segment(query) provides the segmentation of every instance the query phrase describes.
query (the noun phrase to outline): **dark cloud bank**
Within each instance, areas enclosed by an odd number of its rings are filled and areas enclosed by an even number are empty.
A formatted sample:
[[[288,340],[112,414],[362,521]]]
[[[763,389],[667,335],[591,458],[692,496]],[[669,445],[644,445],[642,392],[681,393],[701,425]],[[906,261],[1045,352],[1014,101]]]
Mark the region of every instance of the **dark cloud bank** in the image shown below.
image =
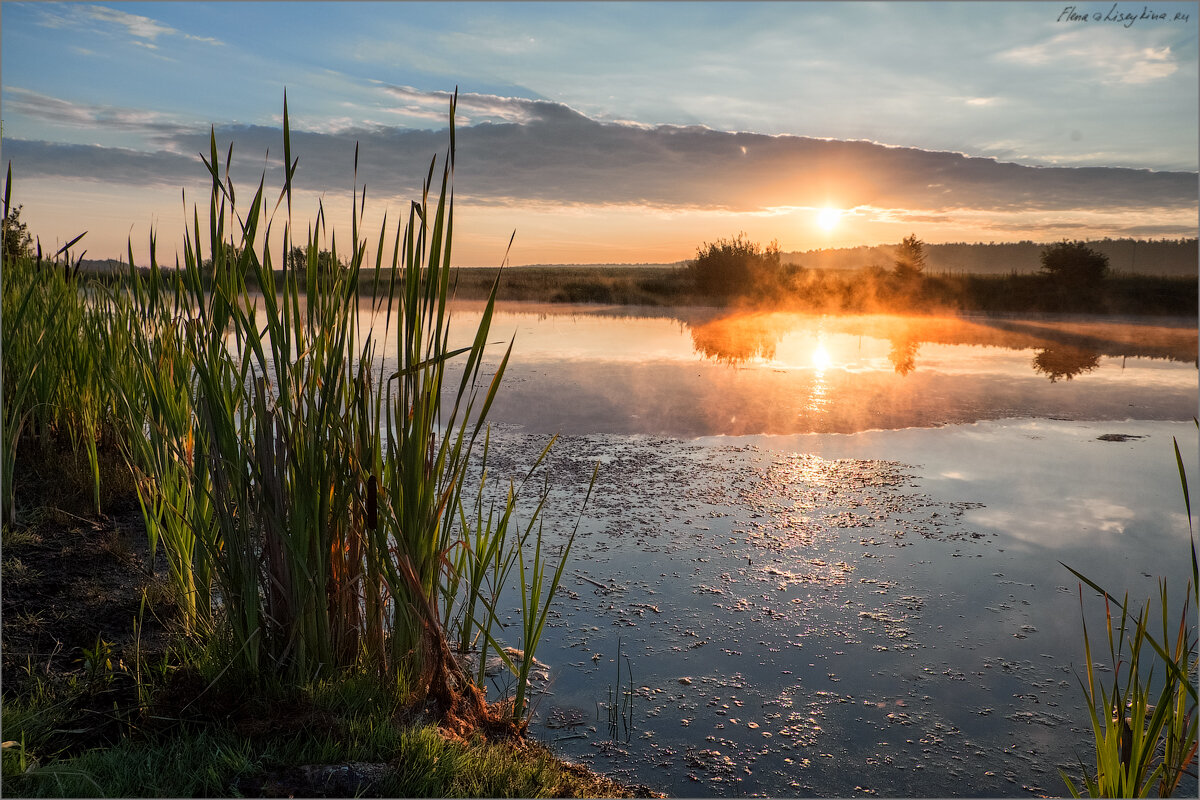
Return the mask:
[[[457,129],[456,193],[477,203],[536,201],[558,204],[627,204],[750,211],[783,206],[863,205],[934,212],[963,208],[988,211],[1147,210],[1188,210],[1197,208],[1198,173],[1108,168],[1031,167],[953,153],[889,147],[869,142],[722,132],[699,127],[646,126],[598,122],[557,103],[522,100],[519,121],[470,124]],[[378,127],[331,133],[292,131],[293,152],[300,157],[298,188],[331,192],[350,191],[355,141],[360,145],[358,180],[375,196],[414,196],[434,156],[446,152],[447,132]],[[80,178],[121,185],[195,185],[206,178],[197,153],[209,151],[209,134],[161,131],[158,152],[7,139],[4,157],[12,161],[15,175]],[[280,128],[224,127],[216,132],[222,160],[231,139],[235,144],[233,175],[238,184],[256,183],[265,166],[269,188],[281,185],[282,137]]]

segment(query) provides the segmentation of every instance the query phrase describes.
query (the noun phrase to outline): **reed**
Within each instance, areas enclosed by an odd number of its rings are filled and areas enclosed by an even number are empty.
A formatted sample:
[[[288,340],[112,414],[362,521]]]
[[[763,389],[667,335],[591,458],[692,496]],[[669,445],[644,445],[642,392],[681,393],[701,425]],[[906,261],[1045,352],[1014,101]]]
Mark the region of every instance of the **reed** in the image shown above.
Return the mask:
[[[108,338],[107,318],[90,300],[90,287],[78,270],[82,254],[73,263],[71,248],[81,240],[83,233],[59,249],[51,259],[43,259],[39,243],[36,259],[32,253],[6,254],[3,266],[2,330],[3,442],[2,453],[3,507],[0,516],[9,525],[17,519],[14,489],[18,452],[22,444],[34,439],[46,456],[53,455],[60,440],[69,441],[73,450],[85,449],[90,468],[94,510],[100,511],[99,439],[113,422],[111,407],[104,402],[104,367],[106,354],[115,341]],[[4,197],[5,220],[11,203],[12,172],[10,163],[6,177]]]
[[[161,268],[151,233],[149,270],[132,266],[122,280],[85,284],[71,266],[70,242],[49,265],[26,257],[4,267],[4,376],[21,376],[4,384],[4,516],[11,520],[14,465],[21,435],[31,429],[46,447],[52,434],[66,432],[92,465],[95,505],[100,503],[98,447],[112,439],[132,472],[153,555],[163,552],[186,630],[218,661],[211,671],[266,684],[296,685],[351,674],[370,675],[387,687],[436,701],[453,731],[498,718],[486,705],[482,666],[491,648],[517,677],[518,689],[509,719],[517,723],[526,711],[529,672],[574,534],[552,564],[540,525],[546,490],[522,527],[513,516],[526,484],[547,455],[549,444],[521,483],[497,498],[487,475],[487,416],[503,378],[512,344],[496,359],[486,358],[497,280],[468,347],[450,346],[455,101],[450,104],[450,144],[442,159],[432,159],[421,195],[389,238],[386,219],[375,243],[373,269],[361,227],[366,190],[355,171],[348,257],[342,258],[322,208],[304,236],[295,234],[290,202],[299,160],[293,159],[286,97],[283,116],[284,184],[272,206],[263,178],[244,204],[229,176],[232,144],[221,161],[214,130],[203,160],[211,179],[206,226],[195,204],[175,269]],[[512,578],[520,579],[523,617],[520,664],[506,656],[496,606]],[[474,509],[463,493],[476,443],[484,442]],[[457,660],[475,648],[482,652],[478,674],[466,675]],[[364,312],[385,318],[382,335],[360,319]],[[394,352],[395,368],[384,369],[383,349]],[[344,269],[321,269],[322,257]],[[299,247],[305,263],[286,257]]]
[[[609,687],[609,696],[607,710],[609,739],[616,742],[623,728],[625,742],[628,743],[632,731],[633,719],[633,700],[634,690],[631,663],[627,653],[622,654],[622,641],[618,637],[615,684]],[[624,656],[628,685],[622,690],[621,660]]]
[[[196,430],[193,401],[192,362],[188,352],[186,328],[179,314],[182,304],[179,300],[169,306],[161,290],[162,276],[152,248],[151,278],[144,282],[137,269],[131,269],[129,292],[105,297],[112,320],[123,323],[112,327],[124,331],[125,356],[110,361],[109,390],[125,421],[120,439],[124,456],[134,474],[136,491],[149,539],[152,561],[161,542],[186,631],[194,632],[211,624],[213,567],[210,549],[203,544],[203,537],[212,525],[212,507],[203,483],[208,473],[196,470]]]
[[[1184,774],[1196,775],[1197,737],[1197,693],[1194,678],[1197,662],[1197,639],[1193,603],[1200,608],[1200,582],[1194,537],[1191,546],[1192,572],[1178,626],[1170,625],[1167,585],[1160,579],[1156,615],[1152,611],[1153,597],[1137,612],[1131,608],[1127,593],[1121,601],[1081,573],[1067,566],[1078,579],[1103,596],[1105,603],[1105,619],[1112,678],[1108,686],[1095,674],[1086,618],[1083,627],[1086,679],[1078,679],[1088,702],[1094,743],[1095,771],[1080,763],[1084,790],[1092,797],[1144,797],[1155,791],[1161,797],[1173,796]],[[1191,512],[1186,471],[1176,440],[1175,453],[1190,529]],[[1077,798],[1082,794],[1068,775],[1059,770],[1069,792]],[[1155,634],[1156,622],[1161,622],[1160,633]],[[1079,602],[1083,611],[1082,583]],[[1155,668],[1161,668],[1161,674],[1155,678]]]
[[[512,547],[513,531],[523,541],[527,539],[544,506],[544,498],[538,502],[522,534],[514,516],[517,503],[534,472],[544,461],[557,437],[551,439],[519,485],[511,481],[502,507],[497,508],[497,499],[489,496],[488,454],[490,447],[490,430],[484,434],[479,481],[472,515],[468,517],[463,502],[459,503],[459,527],[470,539],[470,547],[459,547],[449,592],[460,597],[455,617],[446,621],[457,631],[457,656],[462,657],[474,656],[477,668],[473,680],[477,686],[484,686],[489,651],[493,650],[505,665],[516,675],[518,668],[503,648],[490,634],[497,622],[500,599],[520,552],[520,547]]]
[[[355,177],[349,257],[339,258],[337,236],[327,231],[323,209],[298,244],[293,238],[291,195],[298,162],[292,156],[286,98],[284,106],[285,183],[272,208],[262,180],[244,208],[228,175],[232,145],[222,166],[213,132],[204,161],[211,177],[207,230],[194,207],[178,270],[132,270],[120,293],[107,299],[108,314],[129,326],[132,357],[109,381],[125,424],[127,458],[138,477],[138,493],[152,544],[163,546],[189,629],[209,637],[235,674],[293,685],[357,671],[437,701],[453,728],[465,729],[488,716],[482,672],[468,677],[457,660],[473,647],[503,653],[495,607],[507,581],[518,572],[527,615],[521,642],[529,656],[520,664],[504,659],[518,679],[517,717],[524,712],[529,665],[561,576],[569,545],[550,569],[539,530],[532,554],[527,551],[545,496],[521,533],[513,520],[522,489],[512,485],[502,503],[489,503],[486,420],[511,352],[511,343],[495,364],[484,357],[495,300],[495,283],[470,346],[451,347],[449,310],[453,225],[454,112],[438,185],[434,158],[422,190],[390,243],[386,223],[374,245],[375,267],[367,268],[368,242],[360,234],[365,192]],[[473,514],[462,493],[476,442],[483,441],[484,457]],[[277,272],[271,261],[274,243],[285,256],[300,246],[307,264],[283,257]],[[361,322],[362,312],[385,312],[383,335]],[[379,350],[389,336],[397,366],[386,370]],[[340,271],[319,269],[325,240]],[[273,220],[287,201],[281,237],[272,242]],[[369,303],[358,288],[371,283]]]

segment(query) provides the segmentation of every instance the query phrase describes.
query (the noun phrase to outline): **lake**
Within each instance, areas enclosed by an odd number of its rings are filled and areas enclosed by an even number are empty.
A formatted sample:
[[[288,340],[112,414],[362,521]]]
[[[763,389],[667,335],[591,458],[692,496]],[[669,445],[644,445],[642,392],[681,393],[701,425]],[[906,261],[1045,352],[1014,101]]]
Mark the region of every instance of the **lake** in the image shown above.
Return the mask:
[[[1059,561],[1140,604],[1167,577],[1177,618],[1189,569],[1188,526],[1171,439],[1195,467],[1197,391],[1196,320],[1017,317],[816,316],[792,314],[724,314],[708,309],[640,310],[515,304],[502,307],[491,326],[495,340],[516,343],[493,413],[491,469],[498,474],[522,475],[552,434],[561,434],[544,470],[553,488],[548,529],[559,539],[571,530],[595,462],[602,464],[538,657],[550,672],[529,730],[562,756],[627,781],[685,796],[986,796],[1063,794],[1059,767],[1076,777],[1080,760],[1092,766],[1090,725],[1078,680],[1084,665],[1079,583]],[[1102,637],[1103,603],[1086,590],[1082,602],[1095,643]],[[465,340],[480,318],[477,305],[458,308],[453,324]],[[493,693],[512,688],[498,677]]]

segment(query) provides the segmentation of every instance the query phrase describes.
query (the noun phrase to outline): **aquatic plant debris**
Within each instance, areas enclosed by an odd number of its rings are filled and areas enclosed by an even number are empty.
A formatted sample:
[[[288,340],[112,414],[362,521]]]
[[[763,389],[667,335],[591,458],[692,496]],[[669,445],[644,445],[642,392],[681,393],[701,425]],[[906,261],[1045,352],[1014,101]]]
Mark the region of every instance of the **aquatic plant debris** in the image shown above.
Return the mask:
[[[553,705],[598,709],[580,736],[562,740],[549,711],[538,710],[530,729],[566,757],[676,795],[852,795],[857,784],[888,794],[1011,794],[1023,785],[1057,787],[1057,767],[1075,763],[1071,743],[1087,740],[1071,667],[1079,663],[1061,619],[1077,612],[1060,576],[1037,560],[1006,530],[985,523],[1001,512],[956,480],[954,494],[928,476],[944,470],[890,460],[820,456],[761,439],[675,440],[661,436],[568,435],[543,466],[552,487],[570,487],[597,459],[603,463],[593,506],[577,537],[565,596],[555,605],[540,657],[549,664]],[[637,708],[629,743],[603,742],[605,690],[612,682],[619,637],[632,667]],[[492,470],[514,469],[545,440],[514,426],[495,429]],[[1075,447],[1105,447],[1083,423],[1062,423]],[[1063,449],[1045,429],[1036,446]],[[1017,426],[1005,435],[1025,438],[1026,430]],[[958,435],[944,429],[924,437]]]

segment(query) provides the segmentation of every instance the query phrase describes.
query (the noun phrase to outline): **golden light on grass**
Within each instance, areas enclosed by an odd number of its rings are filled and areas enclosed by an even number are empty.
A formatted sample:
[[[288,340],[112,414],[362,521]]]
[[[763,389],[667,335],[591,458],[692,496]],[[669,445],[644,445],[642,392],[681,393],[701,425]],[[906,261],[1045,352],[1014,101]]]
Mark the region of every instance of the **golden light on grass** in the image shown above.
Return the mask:
[[[843,214],[842,210],[830,207],[827,207],[818,212],[817,219],[817,225],[827,232],[836,227],[840,219]]]

